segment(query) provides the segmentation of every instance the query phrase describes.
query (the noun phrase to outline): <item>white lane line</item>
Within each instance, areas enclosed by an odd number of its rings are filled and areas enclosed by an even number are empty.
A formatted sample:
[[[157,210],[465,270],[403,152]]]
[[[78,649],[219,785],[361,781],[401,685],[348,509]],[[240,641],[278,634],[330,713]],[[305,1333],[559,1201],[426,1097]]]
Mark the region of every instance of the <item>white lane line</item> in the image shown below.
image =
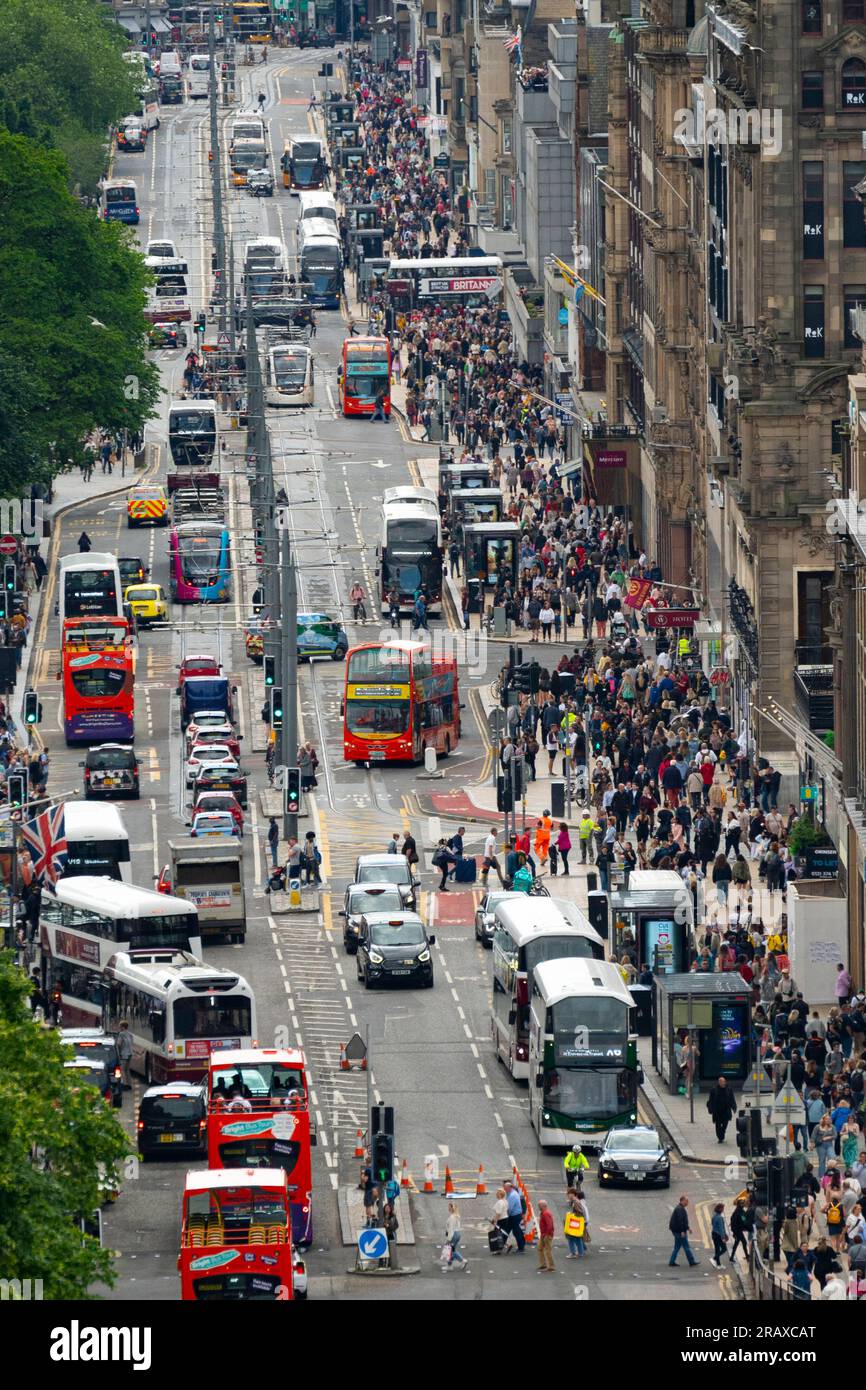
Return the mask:
[[[485,1094],[488,1099],[492,1101],[494,1098],[493,1092],[488,1083],[484,1087]]]

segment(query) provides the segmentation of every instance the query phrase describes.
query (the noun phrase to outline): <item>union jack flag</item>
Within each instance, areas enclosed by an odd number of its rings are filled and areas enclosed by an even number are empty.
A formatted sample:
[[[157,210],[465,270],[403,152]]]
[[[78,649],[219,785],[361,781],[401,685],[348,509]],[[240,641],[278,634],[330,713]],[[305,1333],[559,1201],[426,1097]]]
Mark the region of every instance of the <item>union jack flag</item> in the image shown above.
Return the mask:
[[[522,41],[521,29],[519,27],[516,33],[503,41],[503,44],[509,54],[514,52],[520,49]]]
[[[22,825],[22,836],[24,844],[30,852],[33,863],[34,877],[39,880],[48,879],[52,884],[56,881],[65,864],[68,847],[65,832],[64,804],[58,804]]]

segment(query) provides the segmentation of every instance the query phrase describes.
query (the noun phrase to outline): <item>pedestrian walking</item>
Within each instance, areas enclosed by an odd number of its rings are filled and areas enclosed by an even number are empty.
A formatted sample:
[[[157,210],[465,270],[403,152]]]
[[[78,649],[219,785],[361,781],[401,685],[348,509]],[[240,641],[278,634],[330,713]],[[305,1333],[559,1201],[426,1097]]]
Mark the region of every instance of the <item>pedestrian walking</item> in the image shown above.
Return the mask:
[[[564,876],[569,876],[569,871],[568,856],[572,847],[572,843],[567,825],[563,820],[559,825],[559,831],[556,839],[555,846],[560,860],[563,866],[563,870]],[[553,852],[553,846],[551,846],[551,859]]]
[[[554,1225],[553,1215],[546,1200],[540,1198],[539,1205],[538,1230],[538,1272],[555,1272],[553,1253]]]
[[[711,1222],[711,1233],[714,1249],[713,1257],[710,1262],[717,1270],[722,1268],[721,1262],[728,1242],[728,1235],[725,1222],[724,1203],[719,1201],[714,1207]]]
[[[124,1020],[120,1022],[116,1040],[117,1053],[121,1064],[123,1090],[131,1090],[131,1077],[130,1070],[133,1051],[133,1040],[128,1021]]]
[[[732,1116],[736,1113],[737,1103],[733,1088],[728,1085],[726,1078],[720,1077],[709,1093],[706,1107],[714,1122],[717,1139],[719,1143],[724,1143],[726,1132]]]
[[[677,1205],[673,1210],[669,1222],[669,1229],[674,1237],[674,1245],[668,1266],[673,1267],[677,1264],[678,1256],[681,1250],[685,1252],[689,1266],[694,1267],[701,1263],[695,1259],[689,1243],[690,1224],[688,1210],[689,1198],[682,1194]]]
[[[459,1249],[462,1238],[462,1232],[460,1218],[455,1203],[449,1201],[448,1208],[448,1215],[446,1223],[446,1239],[442,1254],[446,1257],[443,1262],[443,1269],[447,1272],[459,1264],[468,1273],[470,1267]],[[446,1253],[450,1246],[450,1254]]]
[[[586,1201],[579,1189],[574,1189],[568,1193],[568,1204],[564,1225],[564,1231],[568,1248],[567,1259],[583,1257],[586,1253],[586,1241],[588,1237],[588,1209]]]
[[[516,1253],[522,1253],[525,1247],[525,1237],[523,1229],[523,1218],[525,1211],[524,1200],[515,1185],[509,1181],[504,1184],[506,1194],[507,1208],[510,1234],[514,1237],[516,1248]]]
[[[278,859],[280,839],[280,831],[275,817],[271,817],[267,836],[267,840],[270,850],[273,870],[276,870],[278,866]]]
[[[741,1244],[744,1256],[748,1261],[749,1255],[749,1244],[754,1225],[754,1213],[747,1207],[744,1198],[738,1198],[735,1203],[731,1218],[730,1228],[733,1241],[730,1253],[730,1262],[734,1263],[737,1250]]]

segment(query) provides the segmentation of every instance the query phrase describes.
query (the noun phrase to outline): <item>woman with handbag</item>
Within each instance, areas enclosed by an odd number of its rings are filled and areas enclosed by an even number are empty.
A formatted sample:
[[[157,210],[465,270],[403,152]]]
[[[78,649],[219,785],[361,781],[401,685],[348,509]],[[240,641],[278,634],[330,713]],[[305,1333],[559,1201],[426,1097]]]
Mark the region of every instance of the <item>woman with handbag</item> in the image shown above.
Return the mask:
[[[448,1270],[458,1264],[462,1266],[465,1272],[469,1272],[469,1266],[459,1249],[462,1236],[461,1224],[456,1206],[453,1202],[449,1202],[446,1226],[446,1241],[442,1251],[444,1269]]]

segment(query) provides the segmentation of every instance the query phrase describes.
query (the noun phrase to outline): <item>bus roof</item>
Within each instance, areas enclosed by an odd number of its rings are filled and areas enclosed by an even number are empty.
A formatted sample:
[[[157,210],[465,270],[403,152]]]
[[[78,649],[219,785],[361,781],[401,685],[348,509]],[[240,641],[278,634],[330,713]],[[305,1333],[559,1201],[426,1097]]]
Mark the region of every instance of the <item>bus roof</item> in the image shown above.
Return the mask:
[[[389,648],[404,654],[415,655],[430,650],[428,643],[399,639],[390,639],[382,641],[374,641],[358,644],[352,648],[352,652],[367,649]]]
[[[83,875],[61,879],[51,890],[59,902],[74,907],[89,908],[120,920],[163,915],[196,915],[195,907],[181,899],[149,889],[97,876]]]
[[[240,987],[252,993],[246,981],[237,972],[218,966],[207,965],[186,952],[169,948],[143,948],[133,952],[119,952],[111,957],[105,971],[113,978],[120,976],[126,981],[148,985],[165,993],[176,992],[184,987],[196,994],[203,995],[212,989],[232,990]]]
[[[67,802],[64,807],[65,832],[67,841],[107,840],[128,841],[128,833],[119,808],[112,804],[102,804]]]
[[[211,1054],[210,1062],[212,1066],[250,1066],[260,1063],[286,1065],[306,1069],[306,1061],[304,1053],[297,1049],[265,1049],[247,1048],[245,1049],[223,1050]]]
[[[172,401],[170,405],[170,413],[175,412],[182,413],[200,412],[216,414],[217,408],[215,399],[190,398],[181,400]]]
[[[411,503],[415,505],[430,504],[435,508],[438,516],[438,498],[436,493],[433,489],[408,485],[403,485],[385,489],[383,500],[384,505],[395,503]]]
[[[92,551],[81,553],[72,553],[61,557],[60,564],[61,569],[69,568],[84,569],[99,568],[117,566],[117,555],[104,552],[99,552]]]
[[[277,1189],[288,1190],[288,1175],[284,1169],[246,1168],[212,1169],[204,1171],[191,1171],[186,1174],[185,1193],[204,1192],[217,1189],[250,1188]]]
[[[508,931],[518,948],[540,936],[551,935],[574,934],[588,937],[596,943],[603,944],[602,939],[588,921],[576,910],[575,915],[570,912],[572,904],[560,903],[551,899],[524,896],[520,898],[507,898],[496,905],[494,911],[497,922]]]
[[[136,188],[135,182],[131,177],[120,177],[107,179],[102,182],[102,191],[112,188],[123,188],[130,187],[134,189]]]
[[[414,520],[428,520],[432,522],[440,523],[438,504],[434,512],[425,505],[405,500],[398,501],[386,501],[383,505],[383,515],[385,520],[409,519]]]
[[[623,981],[619,968],[611,962],[582,958],[547,961],[535,967],[534,974],[535,988],[542,998],[546,1008],[572,996],[585,994],[616,999],[629,1006],[634,1006],[633,997]]]
[[[436,272],[436,278],[444,278],[447,270],[454,268],[465,268],[478,270],[485,269],[502,268],[502,259],[497,256],[475,256],[434,259],[390,259],[389,270],[399,272],[425,270]]]

